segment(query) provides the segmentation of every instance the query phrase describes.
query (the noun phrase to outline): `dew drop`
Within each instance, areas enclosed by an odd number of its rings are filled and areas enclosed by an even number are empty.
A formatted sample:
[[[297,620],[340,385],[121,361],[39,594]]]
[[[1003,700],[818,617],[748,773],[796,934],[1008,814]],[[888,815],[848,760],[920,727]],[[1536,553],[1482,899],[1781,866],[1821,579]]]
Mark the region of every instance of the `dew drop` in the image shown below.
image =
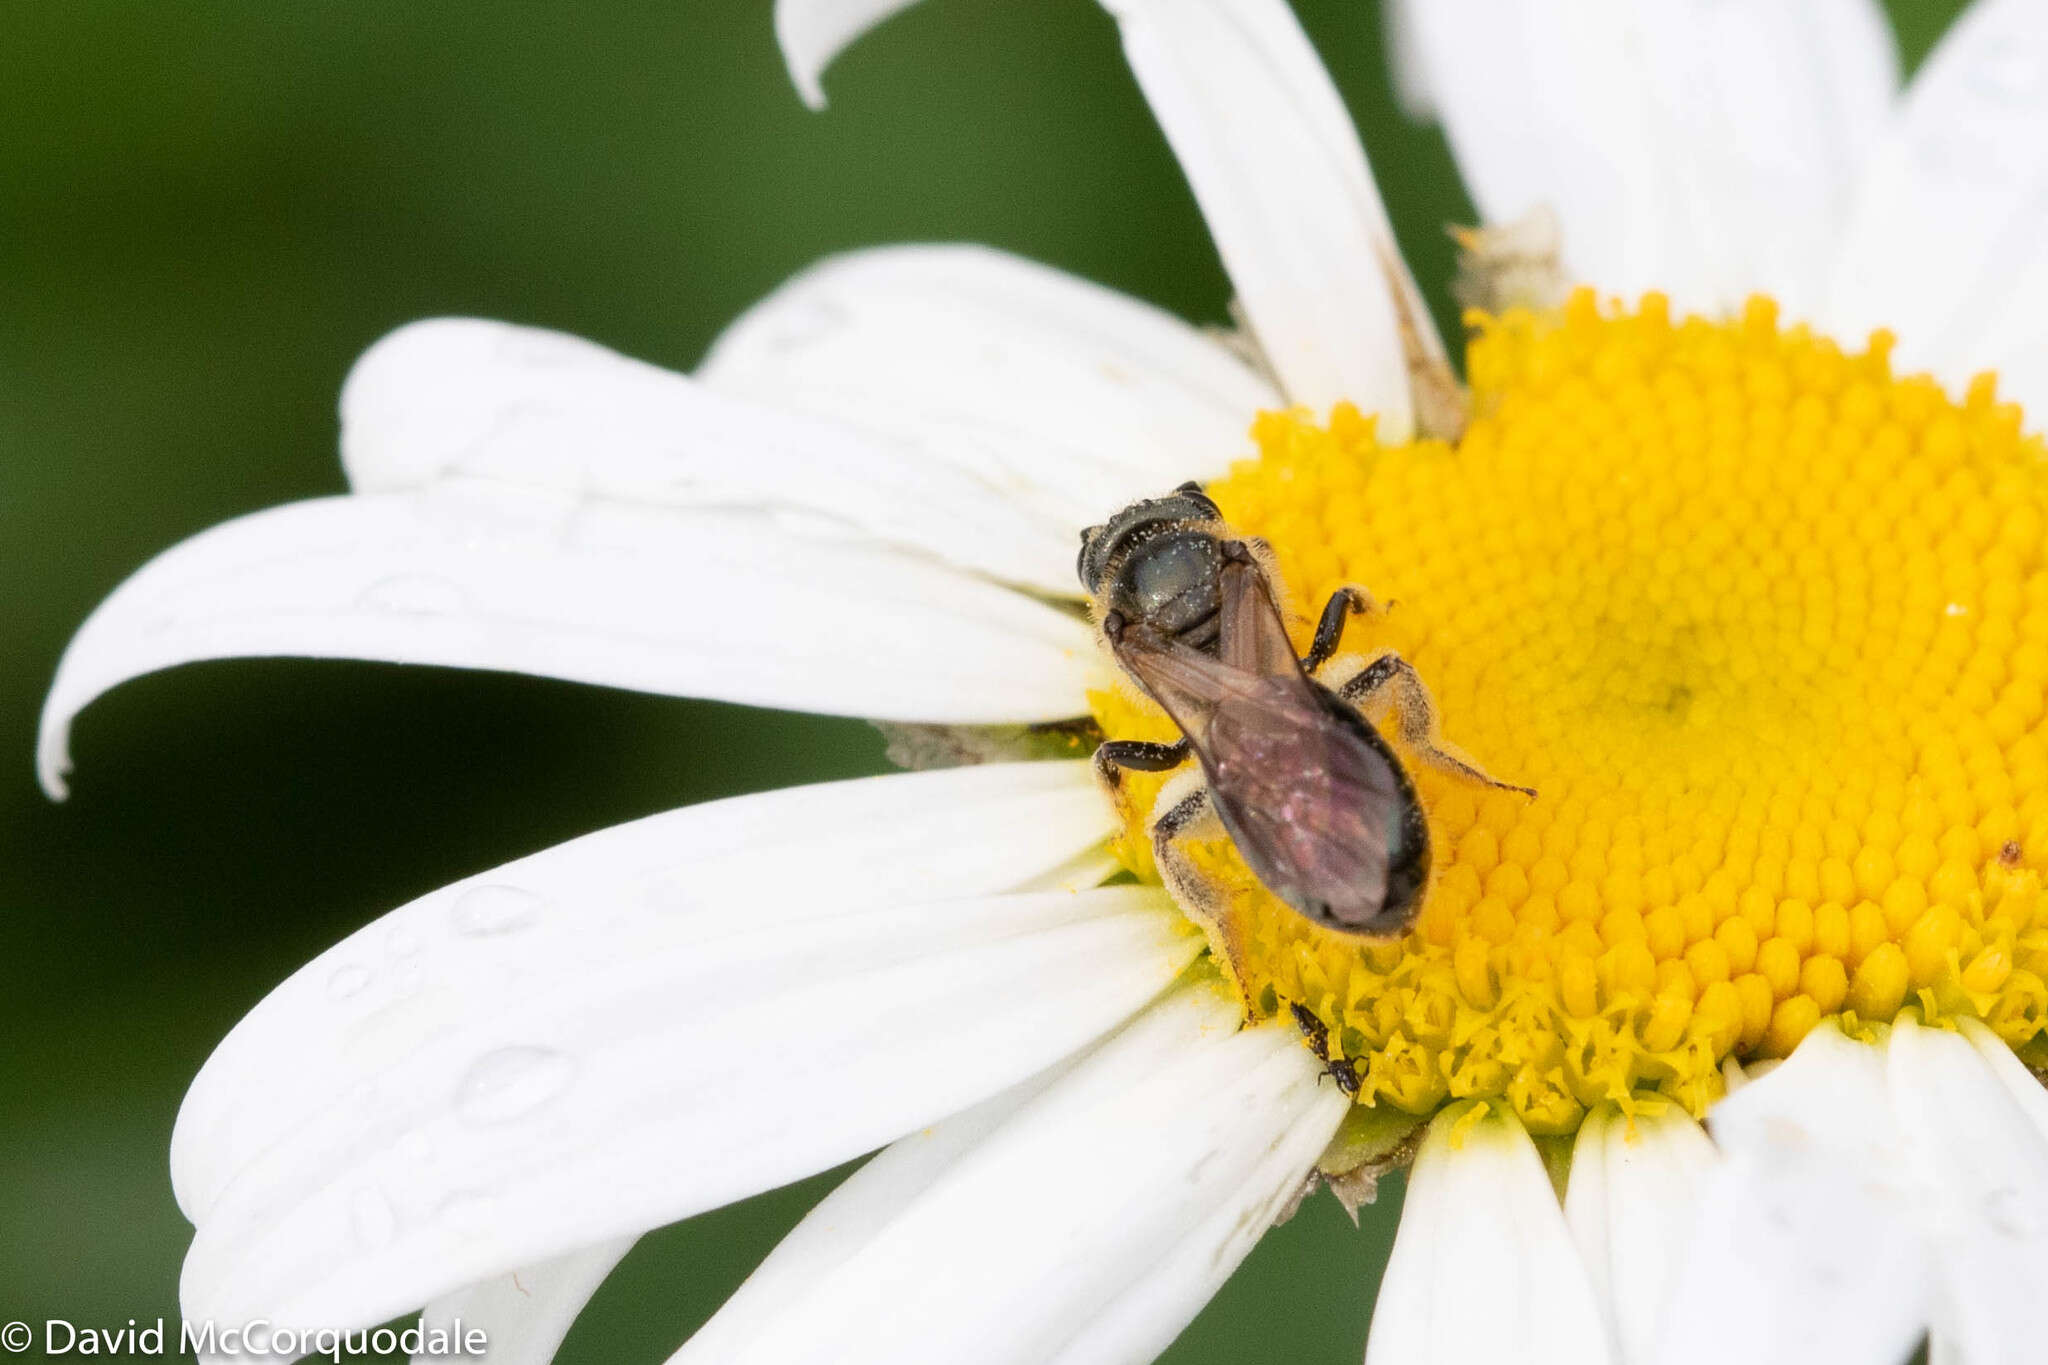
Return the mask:
[[[423,941],[417,929],[408,924],[401,923],[391,926],[386,938],[386,951],[392,958],[412,957],[422,949]]]
[[[349,964],[336,969],[328,979],[328,993],[333,1000],[344,1000],[356,996],[369,985],[372,979],[372,973],[361,965]]]
[[[514,933],[533,925],[546,906],[542,898],[521,888],[499,884],[476,886],[463,893],[454,903],[451,914],[456,930],[462,934],[474,937],[492,937]]]
[[[438,1221],[460,1237],[467,1239],[482,1239],[502,1234],[498,1199],[493,1195],[476,1191],[457,1191],[442,1203],[437,1211]]]
[[[2027,1207],[2027,1202],[2020,1191],[2012,1187],[2001,1187],[1988,1193],[1984,1198],[1982,1207],[1984,1216],[1994,1229],[2007,1236],[2022,1237],[2032,1234],[2034,1221]]]
[[[365,1250],[375,1250],[390,1244],[397,1232],[398,1218],[387,1197],[378,1189],[364,1188],[356,1191],[350,1198],[348,1207],[351,1227],[360,1247]]]
[[[1984,86],[1997,97],[2013,101],[2025,101],[2037,98],[2048,85],[2048,66],[2019,46],[2007,46],[1980,61],[1977,69]]]
[[[462,612],[469,606],[467,595],[458,585],[446,580],[423,575],[401,575],[383,579],[366,588],[358,598],[359,604],[373,610],[402,615],[444,615]]]
[[[568,1057],[551,1049],[529,1046],[510,1046],[490,1052],[473,1064],[458,1086],[455,1103],[458,1114],[469,1124],[488,1125],[516,1120],[546,1105],[567,1088],[575,1066]]]

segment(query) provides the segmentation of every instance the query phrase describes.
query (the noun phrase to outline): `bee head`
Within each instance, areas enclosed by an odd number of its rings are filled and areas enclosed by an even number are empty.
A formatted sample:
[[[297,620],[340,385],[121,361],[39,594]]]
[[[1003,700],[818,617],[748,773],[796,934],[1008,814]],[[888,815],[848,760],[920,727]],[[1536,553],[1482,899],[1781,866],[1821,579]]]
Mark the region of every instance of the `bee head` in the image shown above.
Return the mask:
[[[1166,496],[1132,503],[1102,525],[1084,530],[1077,568],[1080,581],[1101,607],[1175,637],[1210,622],[1221,605],[1217,580],[1222,561],[1215,527],[1221,512],[1196,483],[1188,483]]]

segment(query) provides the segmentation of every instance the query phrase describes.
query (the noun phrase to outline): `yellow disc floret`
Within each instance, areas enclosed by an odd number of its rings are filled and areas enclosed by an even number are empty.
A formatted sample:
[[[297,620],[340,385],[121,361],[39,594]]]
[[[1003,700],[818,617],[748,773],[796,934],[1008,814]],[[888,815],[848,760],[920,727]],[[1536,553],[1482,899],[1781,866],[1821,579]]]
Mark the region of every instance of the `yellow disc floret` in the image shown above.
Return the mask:
[[[1264,891],[1221,837],[1192,850],[1230,904],[1240,990],[1255,1016],[1312,1010],[1359,1081],[1358,1101],[1425,1115],[1451,1099],[1499,1099],[1537,1133],[1571,1131],[1588,1105],[1677,1102],[1698,1114],[1721,1092],[1721,1061],[1785,1055],[1825,1017],[1857,1033],[1913,1005],[1928,1019],[1978,1016],[2033,1063],[2048,1061],[2048,915],[2039,871],[2048,861],[2048,563],[2048,464],[1986,376],[1957,404],[1926,377],[1894,378],[1883,333],[1859,355],[1779,320],[1763,299],[1736,321],[1671,320],[1661,297],[1618,313],[1581,294],[1560,314],[1475,317],[1469,364],[1475,416],[1460,443],[1377,444],[1371,421],[1342,406],[1323,425],[1302,412],[1262,414],[1252,432],[1260,453],[1208,489],[1236,529],[1269,540],[1296,613],[1312,612],[1341,584],[1360,583],[1389,608],[1351,625],[1345,650],[1399,649],[1435,693],[1445,736],[1502,780],[1538,788],[1538,799],[1473,786],[1411,763],[1433,834],[1435,873],[1412,933],[1390,944],[1361,943],[1318,928]],[[1167,739],[1173,728],[1131,693],[1093,697],[1107,734]],[[1119,844],[1133,871],[1153,876],[1140,828]],[[1160,781],[1129,774],[1138,822]]]

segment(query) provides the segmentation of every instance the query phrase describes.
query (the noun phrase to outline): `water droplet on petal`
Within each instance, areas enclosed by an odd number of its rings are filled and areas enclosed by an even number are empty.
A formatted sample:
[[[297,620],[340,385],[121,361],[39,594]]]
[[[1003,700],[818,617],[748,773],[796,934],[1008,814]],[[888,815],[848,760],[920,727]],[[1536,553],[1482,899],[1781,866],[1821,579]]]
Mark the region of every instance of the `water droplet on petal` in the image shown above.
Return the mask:
[[[2021,46],[2002,46],[1987,54],[1977,65],[1977,73],[1984,87],[1996,96],[2006,100],[2023,101],[2038,96],[2048,84],[2048,66]]]
[[[575,1070],[572,1061],[562,1053],[542,1047],[512,1046],[493,1051],[477,1061],[459,1083],[455,1103],[458,1114],[467,1122],[479,1125],[497,1124],[520,1118],[546,1106],[567,1088]]]
[[[375,1250],[390,1244],[398,1229],[398,1218],[388,1199],[381,1191],[365,1188],[356,1191],[350,1198],[348,1207],[351,1227],[360,1247],[366,1250]]]
[[[466,890],[454,903],[451,914],[457,931],[467,936],[488,937],[513,933],[528,927],[538,919],[546,905],[541,897],[517,887],[500,884],[486,884]]]
[[[502,1237],[503,1228],[499,1218],[499,1200],[493,1195],[476,1191],[458,1191],[445,1200],[437,1210],[437,1221],[460,1237],[467,1239]]]
[[[387,934],[386,945],[388,954],[393,957],[408,957],[418,953],[423,945],[423,941],[417,929],[408,924],[400,923],[392,925]]]
[[[349,964],[336,969],[328,979],[328,993],[334,1000],[345,1000],[358,994],[369,985],[372,979],[372,973],[361,965]]]
[[[447,615],[465,611],[469,605],[467,595],[461,587],[449,581],[424,575],[399,575],[380,580],[363,591],[357,601],[366,608],[401,615]]]
[[[1994,1229],[2007,1236],[2021,1237],[2032,1234],[2035,1221],[2027,1206],[2027,1201],[2021,1191],[2012,1187],[2001,1187],[1990,1192],[1984,1197],[1982,1208],[1984,1216]]]

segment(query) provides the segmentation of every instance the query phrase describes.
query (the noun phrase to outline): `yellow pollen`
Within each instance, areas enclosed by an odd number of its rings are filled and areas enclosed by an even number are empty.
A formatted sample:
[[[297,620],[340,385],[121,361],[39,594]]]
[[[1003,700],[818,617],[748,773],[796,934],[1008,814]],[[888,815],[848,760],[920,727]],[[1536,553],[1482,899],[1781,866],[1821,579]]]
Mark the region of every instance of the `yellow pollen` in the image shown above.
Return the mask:
[[[2048,912],[2040,877],[2048,858],[2048,564],[2048,464],[1986,375],[1957,404],[1926,377],[1894,378],[1883,332],[1857,355],[1779,319],[1769,300],[1753,300],[1740,320],[1671,320],[1661,296],[1617,312],[1581,292],[1559,313],[1471,317],[1474,418],[1460,443],[1377,444],[1372,421],[1341,405],[1324,426],[1302,412],[1262,414],[1251,431],[1259,452],[1209,489],[1233,527],[1271,542],[1304,647],[1311,613],[1341,584],[1359,582],[1390,608],[1349,626],[1346,653],[1399,649],[1435,693],[1446,737],[1503,780],[1540,789],[1538,800],[1464,784],[1411,762],[1433,834],[1434,876],[1411,934],[1367,945],[1320,929],[1270,896],[1221,837],[1191,851],[1230,903],[1248,1012],[1285,1018],[1300,1003],[1327,1025],[1329,1055],[1352,1062],[1361,1102],[1423,1116],[1456,1099],[1501,1101],[1535,1133],[1568,1133],[1601,1100],[1631,1112],[1673,1101],[1698,1115],[1722,1092],[1721,1061],[1784,1056],[1823,1018],[1861,1034],[1911,1005],[1931,1021],[1979,1017],[2033,1064],[2048,1062]],[[1107,735],[1170,739],[1174,728],[1133,691],[1091,697]],[[1135,814],[1118,847],[1133,872],[1154,878],[1141,823],[1163,778],[1129,773]]]

